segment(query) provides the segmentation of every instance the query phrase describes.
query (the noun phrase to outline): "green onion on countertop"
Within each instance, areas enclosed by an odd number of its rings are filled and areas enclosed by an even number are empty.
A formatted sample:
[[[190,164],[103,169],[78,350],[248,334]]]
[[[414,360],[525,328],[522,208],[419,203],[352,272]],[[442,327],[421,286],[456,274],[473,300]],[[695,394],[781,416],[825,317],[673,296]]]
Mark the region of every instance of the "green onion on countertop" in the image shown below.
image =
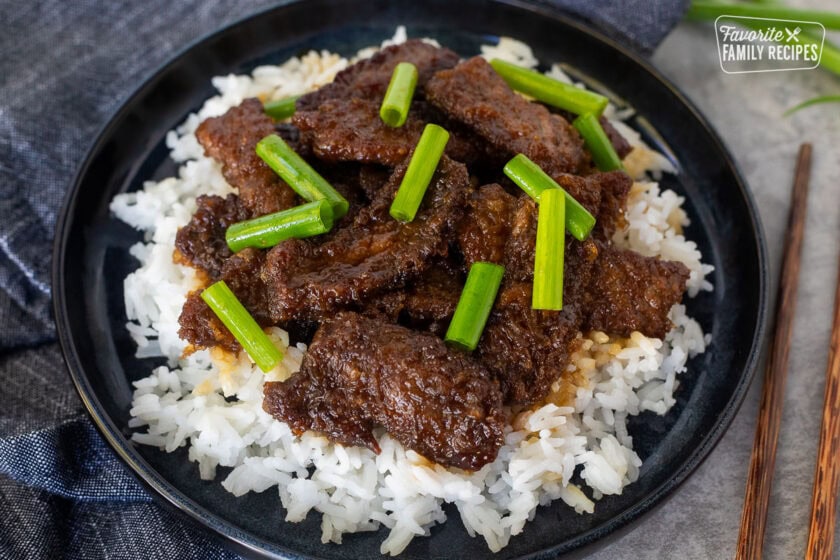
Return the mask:
[[[222,322],[227,327],[257,365],[265,372],[272,370],[283,358],[282,354],[239,301],[224,281],[219,281],[204,289],[200,296]]]
[[[285,239],[294,238],[304,238],[322,234],[328,232],[333,226],[333,209],[327,200],[321,199],[285,210],[230,225],[225,234],[226,242],[231,251],[237,252],[247,247],[267,248],[276,245]]]
[[[788,116],[793,113],[808,107],[825,103],[840,103],[840,95],[827,95],[825,96],[820,96],[804,101],[785,111],[784,116]]]
[[[493,59],[490,63],[493,68],[507,83],[511,88],[547,104],[576,114],[589,113],[600,115],[608,103],[608,99],[601,95],[552,78],[535,71],[498,59]]]
[[[418,77],[417,68],[410,62],[401,62],[395,67],[380,109],[380,118],[387,125],[394,128],[402,126],[406,121],[416,86]]]
[[[296,102],[300,96],[299,95],[271,101],[264,103],[263,107],[266,114],[277,120],[284,120],[294,115],[296,111]]]
[[[602,171],[609,171],[623,169],[622,163],[613,146],[602,127],[596,115],[590,113],[578,116],[572,123],[584,139],[585,145],[590,152],[597,168]]]
[[[475,350],[481,336],[494,303],[504,272],[504,267],[488,262],[476,262],[470,267],[467,278],[448,329],[445,335],[445,341],[456,347],[469,351]]]
[[[713,20],[722,15],[790,20],[821,23],[827,29],[840,30],[840,13],[836,12],[821,11],[792,8],[783,5],[722,2],[716,0],[712,1],[692,1],[685,18],[689,20]]]
[[[433,124],[427,124],[415,149],[401,183],[390,208],[390,216],[402,222],[411,222],[415,217],[429,184],[432,179],[449,138],[449,133],[441,127]]]
[[[304,199],[310,202],[323,199],[328,201],[332,207],[334,220],[338,220],[346,214],[349,207],[349,202],[304,160],[288,146],[286,142],[275,133],[260,140],[256,147],[256,152],[263,161],[268,165],[296,192]]]
[[[563,306],[563,279],[565,240],[565,206],[566,198],[560,190],[554,189],[549,189],[543,192],[540,199],[536,241],[534,273],[532,300],[532,308],[544,310],[561,310]]]
[[[537,203],[541,203],[541,194],[547,189],[558,189],[565,194],[565,228],[579,241],[585,240],[595,225],[596,219],[576,200],[569,194],[537,165],[523,154],[518,154],[505,165],[503,170],[506,176],[521,188]]]

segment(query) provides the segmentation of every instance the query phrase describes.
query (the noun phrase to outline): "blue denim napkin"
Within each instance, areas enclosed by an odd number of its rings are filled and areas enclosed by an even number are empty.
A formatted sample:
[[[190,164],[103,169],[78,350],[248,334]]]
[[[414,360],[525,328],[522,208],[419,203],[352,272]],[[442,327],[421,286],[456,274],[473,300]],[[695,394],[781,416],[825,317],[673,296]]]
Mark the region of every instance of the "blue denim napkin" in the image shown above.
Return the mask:
[[[63,195],[95,134],[135,88],[173,53],[206,33],[276,3],[263,0],[249,3],[245,9],[235,0],[138,1],[122,2],[38,0],[0,3],[0,287],[0,512],[0,558],[237,558],[212,539],[157,505],[105,444],[86,415],[70,381],[58,349],[50,309],[49,267],[53,230]],[[688,0],[541,0],[586,21],[643,54],[649,54],[681,18]]]

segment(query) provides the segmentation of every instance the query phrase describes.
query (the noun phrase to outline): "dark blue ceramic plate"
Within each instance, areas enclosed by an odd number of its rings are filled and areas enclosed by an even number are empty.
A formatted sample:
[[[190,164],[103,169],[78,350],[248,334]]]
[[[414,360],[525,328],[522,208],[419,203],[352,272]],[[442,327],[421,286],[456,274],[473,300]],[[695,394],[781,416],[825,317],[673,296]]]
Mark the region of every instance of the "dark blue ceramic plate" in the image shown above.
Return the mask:
[[[504,1],[491,2],[438,0],[408,3],[362,0],[312,0],[285,5],[250,18],[207,37],[170,61],[130,99],[102,132],[71,189],[57,229],[53,276],[56,322],[70,372],[89,413],[111,445],[137,475],[159,497],[246,554],[269,557],[351,559],[378,557],[385,531],[346,536],[342,546],[320,544],[320,516],[312,513],[302,524],[287,524],[275,491],[235,498],[215,482],[203,482],[184,451],[168,454],[129,442],[127,429],[132,381],[146,375],[155,362],[133,358],[134,346],[124,328],[122,280],[137,264],[126,251],[140,236],[108,214],[108,203],[116,193],[139,188],[144,180],[161,178],[175,173],[164,144],[164,135],[213,93],[210,77],[231,72],[246,72],[261,63],[277,63],[313,47],[348,54],[392,35],[396,25],[406,23],[410,36],[431,36],[466,57],[477,53],[479,46],[505,34],[528,42],[541,62],[563,61],[618,95],[644,118],[633,123],[681,169],[678,177],[667,177],[663,185],[685,196],[692,224],[685,234],[697,242],[706,260],[715,266],[713,291],[688,302],[690,312],[714,338],[708,351],[691,362],[677,393],[677,403],[665,417],[645,413],[632,421],[631,434],[644,463],[639,480],[620,495],[600,501],[593,515],[579,516],[562,503],[539,509],[535,520],[500,553],[492,556],[482,539],[469,538],[456,514],[444,525],[433,528],[432,537],[414,539],[403,558],[545,558],[580,549],[626,526],[673,492],[710,452],[732,420],[748,387],[758,356],[765,313],[767,277],[763,241],[754,204],[727,150],[693,105],[650,66],[615,43],[547,9]]]

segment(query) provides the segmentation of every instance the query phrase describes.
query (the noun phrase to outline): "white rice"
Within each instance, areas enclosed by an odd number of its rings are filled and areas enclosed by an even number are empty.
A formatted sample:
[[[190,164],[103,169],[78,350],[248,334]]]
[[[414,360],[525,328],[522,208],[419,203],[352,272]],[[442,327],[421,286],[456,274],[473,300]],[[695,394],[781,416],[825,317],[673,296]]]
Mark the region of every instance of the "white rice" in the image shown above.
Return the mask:
[[[382,453],[331,444],[323,437],[308,433],[299,438],[261,409],[263,380],[283,380],[298,370],[306,346],[286,347],[284,362],[266,376],[243,354],[236,358],[219,351],[201,351],[182,357],[186,344],[177,337],[178,318],[187,293],[199,285],[194,270],[172,263],[175,232],[190,219],[198,194],[225,194],[234,190],[224,181],[218,164],[205,156],[193,133],[203,118],[219,115],[252,95],[272,99],[305,92],[326,83],[351,62],[332,53],[313,51],[278,66],[259,67],[249,76],[224,76],[212,80],[219,93],[166,138],[173,159],[182,164],[177,177],[146,183],[142,191],[117,195],[110,207],[117,217],[144,232],[144,241],[130,250],[142,265],[125,279],[127,329],[138,346],[137,357],[166,356],[169,362],[136,383],[130,424],[134,441],[170,452],[186,445],[202,479],[215,479],[218,466],[229,467],[221,485],[236,496],[275,488],[290,521],[302,521],[313,508],[322,514],[322,543],[340,543],[344,534],[386,527],[391,530],[381,546],[382,554],[399,554],[415,536],[427,536],[432,526],[445,520],[442,504],[453,502],[469,535],[482,535],[491,551],[500,551],[534,515],[538,506],[560,499],[580,513],[592,513],[601,496],[620,494],[624,487],[637,479],[641,463],[627,429],[627,417],[647,410],[662,415],[674,404],[673,394],[688,358],[704,351],[709,339],[679,304],[670,311],[675,327],[662,341],[635,333],[628,339],[613,339],[597,331],[584,337],[568,371],[570,380],[557,381],[545,405],[516,416],[495,462],[473,473],[435,466],[383,433],[377,434]],[[637,180],[630,195],[627,229],[616,234],[615,243],[642,253],[685,262],[691,271],[689,294],[712,289],[705,276],[713,268],[702,263],[698,248],[681,234],[688,221],[680,197],[650,181],[649,173],[674,171],[667,159],[643,145],[639,136],[616,121],[645,167],[632,171]],[[533,67],[537,62],[527,45],[505,38],[498,46],[482,48],[482,53]],[[269,332],[280,347],[288,346],[288,335],[277,327]],[[405,30],[400,28],[392,42],[405,40]],[[571,482],[577,468],[584,487]]]

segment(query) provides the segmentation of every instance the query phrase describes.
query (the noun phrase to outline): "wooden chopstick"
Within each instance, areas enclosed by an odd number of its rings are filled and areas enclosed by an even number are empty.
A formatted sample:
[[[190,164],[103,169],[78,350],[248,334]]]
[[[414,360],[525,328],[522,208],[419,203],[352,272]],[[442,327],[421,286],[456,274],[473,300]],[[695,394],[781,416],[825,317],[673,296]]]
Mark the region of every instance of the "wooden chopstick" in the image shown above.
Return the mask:
[[[840,466],[838,462],[840,450],[840,269],[838,272],[833,323],[826,376],[825,396],[812,501],[809,537],[805,557],[809,560],[827,560],[831,558],[834,539],[838,483],[840,476]]]
[[[741,560],[761,558],[781,417],[797,291],[806,213],[806,207],[811,159],[811,145],[807,143],[800,147],[794,180],[780,281],[771,352],[766,368],[760,407],[747,482],[738,543],[735,558]]]

